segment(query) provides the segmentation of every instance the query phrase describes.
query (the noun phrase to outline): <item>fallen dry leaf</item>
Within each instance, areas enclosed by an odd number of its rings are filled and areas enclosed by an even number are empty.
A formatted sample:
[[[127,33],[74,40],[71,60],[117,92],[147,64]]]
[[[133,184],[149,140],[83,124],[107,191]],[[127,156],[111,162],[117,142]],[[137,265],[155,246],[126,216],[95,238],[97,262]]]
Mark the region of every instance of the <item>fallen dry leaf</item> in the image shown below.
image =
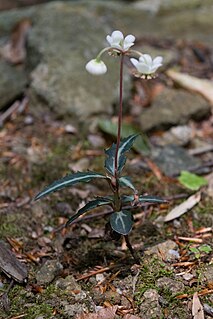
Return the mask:
[[[202,304],[201,304],[199,299],[198,294],[196,291],[193,296],[193,297],[192,311],[193,319],[205,319],[204,316],[204,312]]]
[[[79,315],[76,316],[75,319],[114,319],[115,317],[116,312],[118,307],[117,306],[113,306],[111,307],[103,308],[96,313],[83,313]]]
[[[166,216],[164,220],[164,222],[166,222],[170,221],[179,217],[191,209],[198,203],[200,202],[201,198],[201,194],[202,193],[198,192],[197,193],[191,196],[185,201],[184,202],[177,206],[169,212]]]
[[[127,314],[122,318],[125,319],[142,319],[142,318],[134,315],[128,314]]]
[[[29,19],[25,18],[17,23],[12,31],[11,37],[9,41],[2,47],[0,49],[0,55],[8,61],[12,63],[12,64],[16,64],[23,63],[26,57],[26,48],[25,46],[26,42],[27,34],[31,26],[31,22]]]
[[[166,73],[173,81],[177,83],[184,88],[200,94],[210,102],[213,107],[213,81],[208,80],[204,79],[200,79],[189,75],[187,74],[182,73],[169,69]]]
[[[213,199],[213,173],[211,173],[206,177],[208,181],[208,185],[207,192],[208,196],[212,197]]]

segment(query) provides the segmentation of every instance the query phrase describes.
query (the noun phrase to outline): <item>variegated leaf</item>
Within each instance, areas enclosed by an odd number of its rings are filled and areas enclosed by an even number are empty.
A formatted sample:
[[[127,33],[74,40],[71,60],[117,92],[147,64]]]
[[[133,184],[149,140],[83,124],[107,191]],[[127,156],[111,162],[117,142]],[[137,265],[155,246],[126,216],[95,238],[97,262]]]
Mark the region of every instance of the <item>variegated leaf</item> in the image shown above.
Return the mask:
[[[112,200],[110,198],[100,197],[93,200],[91,201],[86,204],[85,206],[78,210],[78,212],[71,217],[67,222],[66,225],[66,227],[70,225],[73,221],[83,214],[95,208],[105,205],[110,205],[112,204]]]
[[[35,198],[35,200],[37,200],[51,193],[59,190],[63,188],[71,186],[80,182],[88,182],[93,179],[97,178],[101,178],[106,179],[106,176],[103,175],[95,172],[76,172],[78,173],[70,174],[68,175],[63,178],[53,182],[53,183],[48,186],[42,191],[37,194]]]
[[[126,176],[123,176],[119,178],[119,182],[120,186],[124,186],[128,187],[134,191],[136,190],[134,186],[131,181],[130,177]]]
[[[168,201],[159,197],[155,196],[145,195],[140,195],[138,198],[138,202],[141,203],[151,203],[155,204],[156,202],[156,204],[167,203]],[[135,200],[134,195],[123,195],[122,197],[122,201],[123,203],[132,202]]]
[[[125,165],[126,159],[125,153],[130,150],[136,138],[137,138],[138,134],[134,134],[124,139],[120,142],[118,153],[118,173],[120,173]],[[115,174],[115,164],[116,148],[116,144],[113,143],[113,144],[109,149],[105,150],[106,158],[105,163],[105,167],[110,174],[114,176]]]
[[[127,235],[131,230],[133,225],[133,217],[131,212],[124,210],[123,211],[115,212],[111,214],[110,219],[110,223],[113,230],[118,233],[123,235]]]

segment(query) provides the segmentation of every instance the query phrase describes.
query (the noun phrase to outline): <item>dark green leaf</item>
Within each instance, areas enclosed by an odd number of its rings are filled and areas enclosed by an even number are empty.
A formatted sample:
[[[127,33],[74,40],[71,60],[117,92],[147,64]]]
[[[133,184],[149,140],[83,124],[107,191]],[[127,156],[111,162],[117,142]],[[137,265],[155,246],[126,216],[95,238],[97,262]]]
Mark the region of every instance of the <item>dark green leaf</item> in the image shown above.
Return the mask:
[[[120,142],[118,153],[118,173],[120,173],[124,166],[126,161],[126,158],[125,153],[130,150],[134,142],[138,135],[136,134],[134,135],[132,135],[124,139]],[[114,144],[104,152],[106,153],[105,167],[108,171],[110,174],[114,176],[115,172],[115,164],[116,148],[116,144],[112,143]]]
[[[126,176],[123,176],[119,178],[119,183],[121,186],[125,186],[128,187],[134,191],[136,190],[134,186],[131,181],[130,177]]]
[[[112,201],[110,198],[100,197],[98,198],[96,198],[96,199],[89,202],[83,207],[75,214],[70,218],[66,224],[66,227],[72,223],[73,221],[86,212],[91,210],[100,206],[107,205],[111,205]]]
[[[130,135],[135,134],[139,134],[138,139],[134,142],[133,149],[136,151],[140,153],[141,152],[146,155],[150,152],[150,147],[148,139],[146,135],[144,134],[138,129],[130,124],[126,123],[123,123],[122,126],[121,137],[124,138]],[[116,137],[117,135],[117,123],[113,123],[112,121],[108,120],[100,120],[98,124],[101,130],[106,133],[112,135]]]
[[[44,196],[45,196],[51,193],[66,187],[68,187],[80,182],[88,182],[92,179],[97,178],[105,178],[106,180],[106,176],[103,175],[95,172],[76,172],[78,173],[70,174],[68,175],[63,178],[53,182],[53,183],[48,186],[42,191],[36,195],[35,200],[37,200]]]
[[[133,218],[131,212],[127,211],[124,210],[124,211],[115,212],[111,214],[110,219],[110,223],[113,230],[118,233],[123,235],[127,235],[131,230],[133,225]]]
[[[158,204],[163,203],[167,203],[167,200],[161,198],[156,196],[152,196],[146,195],[144,196],[140,195],[138,199],[139,204],[140,203],[141,203],[145,202],[143,203],[149,202],[147,203],[151,203],[155,204],[154,203]],[[134,199],[134,195],[123,195],[122,198],[122,202],[124,203],[133,202],[135,198]]]
[[[144,202],[155,203],[167,203],[168,201],[159,197],[155,196],[151,196],[147,195],[144,196],[140,195],[139,197],[139,201],[140,203]]]

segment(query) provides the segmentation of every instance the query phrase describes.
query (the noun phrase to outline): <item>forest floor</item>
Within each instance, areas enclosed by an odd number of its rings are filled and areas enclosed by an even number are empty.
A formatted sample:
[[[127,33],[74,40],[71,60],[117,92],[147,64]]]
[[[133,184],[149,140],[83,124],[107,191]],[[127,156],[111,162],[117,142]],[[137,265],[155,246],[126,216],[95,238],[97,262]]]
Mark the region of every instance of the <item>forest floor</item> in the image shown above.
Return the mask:
[[[63,190],[39,201],[33,201],[34,196],[45,186],[72,171],[85,170],[92,170],[104,173],[104,149],[110,145],[115,138],[105,132],[98,131],[90,133],[81,130],[80,125],[73,126],[69,124],[69,120],[57,119],[50,111],[45,110],[43,118],[32,115],[27,94],[19,100],[20,105],[2,124],[0,132],[0,238],[15,255],[17,259],[28,267],[28,284],[15,283],[8,295],[8,299],[1,299],[0,319],[26,318],[30,319],[55,318],[98,319],[122,318],[129,319],[152,319],[156,318],[187,319],[193,318],[200,319],[213,317],[213,249],[212,230],[213,218],[212,195],[212,147],[206,147],[206,142],[211,146],[213,142],[213,119],[211,114],[198,122],[190,119],[186,125],[194,132],[184,148],[188,151],[194,149],[198,150],[196,157],[201,163],[196,173],[207,178],[207,184],[198,191],[189,190],[178,181],[177,176],[167,176],[152,160],[135,151],[130,152],[125,170],[141,193],[158,196],[167,199],[168,203],[156,206],[150,204],[135,211],[134,216],[135,223],[129,238],[141,262],[137,265],[128,250],[123,239],[111,240],[105,235],[105,227],[108,221],[110,211],[102,208],[85,215],[67,228],[61,228],[72,215],[90,199],[97,195],[102,196],[110,194],[107,185],[90,183]],[[125,121],[132,125],[139,108],[148,108],[151,100],[157,91],[171,84],[162,74],[158,80],[151,80],[149,85],[142,86],[139,80],[134,80],[132,95],[129,99],[129,105],[134,105],[134,112],[125,113]],[[191,47],[182,48],[182,71],[204,79],[212,79],[213,70],[209,68],[208,60],[197,64],[197,70],[188,53],[195,52],[197,60],[207,51],[202,47],[193,51]],[[184,202],[196,193],[201,196],[191,209],[169,222],[164,222],[164,217],[176,206]],[[10,281],[5,272],[0,272],[0,290],[3,295]],[[149,142],[153,144],[162,138],[164,130],[148,133]],[[193,140],[200,140],[197,147]]]

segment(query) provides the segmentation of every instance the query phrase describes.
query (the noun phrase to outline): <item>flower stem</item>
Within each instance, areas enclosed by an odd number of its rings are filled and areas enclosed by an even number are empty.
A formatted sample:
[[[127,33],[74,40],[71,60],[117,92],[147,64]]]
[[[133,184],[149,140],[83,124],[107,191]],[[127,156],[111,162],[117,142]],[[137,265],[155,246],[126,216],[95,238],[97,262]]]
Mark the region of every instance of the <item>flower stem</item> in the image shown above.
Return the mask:
[[[136,263],[136,264],[140,264],[140,260],[136,254],[129,240],[129,239],[128,235],[124,235],[125,241],[128,248],[133,258]]]
[[[124,55],[125,54],[121,53],[120,58],[120,76],[119,95],[119,107],[118,122],[117,141],[116,145],[115,162],[115,173],[114,177],[115,177],[117,184],[117,188],[118,186],[118,154],[121,138],[121,129],[122,121],[123,103],[123,71],[124,59]]]

